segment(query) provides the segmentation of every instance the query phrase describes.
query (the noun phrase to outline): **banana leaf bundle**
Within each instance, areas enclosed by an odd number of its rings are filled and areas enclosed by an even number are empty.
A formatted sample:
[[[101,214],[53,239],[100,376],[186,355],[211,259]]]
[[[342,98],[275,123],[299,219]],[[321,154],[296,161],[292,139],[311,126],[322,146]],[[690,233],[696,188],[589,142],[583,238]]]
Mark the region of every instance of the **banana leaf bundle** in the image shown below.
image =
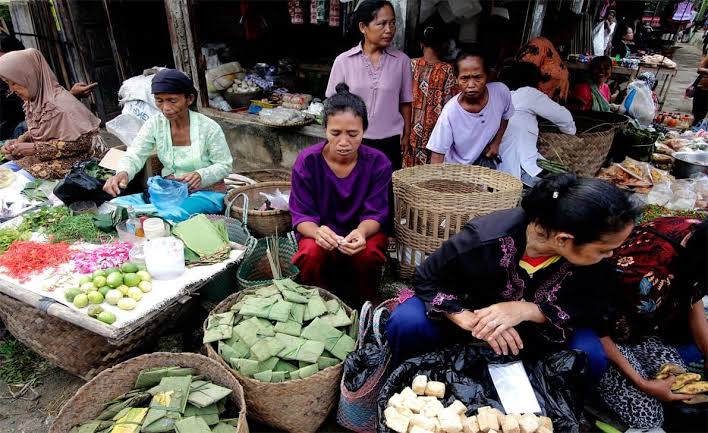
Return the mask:
[[[218,424],[212,429],[212,433],[234,433],[238,432],[236,427],[222,422]]]
[[[99,433],[110,432],[114,424],[114,421],[103,421],[97,420],[72,428],[68,433]]]
[[[212,432],[209,426],[203,419],[199,417],[194,416],[192,417],[185,418],[175,424],[175,431],[178,433],[212,433]]]
[[[187,220],[179,223],[172,229],[172,234],[182,240],[185,246],[185,258],[189,265],[199,265],[219,263],[228,259],[231,247],[229,242],[224,220],[211,221],[204,214],[199,214]]]
[[[168,377],[187,376],[191,376],[194,374],[194,370],[190,368],[182,368],[175,366],[163,368],[153,368],[144,370],[140,372],[137,379],[136,378],[135,388],[146,388],[155,386],[159,384],[163,378]]]
[[[115,416],[128,407],[140,406],[149,401],[152,397],[152,395],[146,392],[131,392],[112,401],[107,403],[104,409],[96,419],[105,421],[108,420],[112,420]]]
[[[217,314],[209,316],[207,328],[204,334],[203,342],[207,343],[231,338],[233,329],[234,316],[234,312],[228,312],[226,313]]]
[[[148,412],[148,408],[128,408],[122,412],[120,417],[117,416],[113,427],[110,433],[139,433],[141,428],[142,422]]]
[[[340,331],[323,320],[319,318],[315,318],[307,327],[303,329],[301,336],[307,339],[323,342],[326,349],[339,359],[343,361],[348,353],[353,351],[356,343],[349,335]]]

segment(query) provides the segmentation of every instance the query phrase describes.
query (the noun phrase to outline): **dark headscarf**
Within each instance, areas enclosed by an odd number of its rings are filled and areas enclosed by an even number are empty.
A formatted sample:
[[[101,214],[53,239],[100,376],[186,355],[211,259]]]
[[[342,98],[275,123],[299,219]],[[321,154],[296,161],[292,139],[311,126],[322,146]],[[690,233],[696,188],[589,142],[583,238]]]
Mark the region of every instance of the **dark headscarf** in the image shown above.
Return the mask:
[[[183,72],[173,69],[162,69],[153,77],[151,89],[153,94],[162,93],[172,93],[190,95],[197,95],[197,92],[191,79]]]

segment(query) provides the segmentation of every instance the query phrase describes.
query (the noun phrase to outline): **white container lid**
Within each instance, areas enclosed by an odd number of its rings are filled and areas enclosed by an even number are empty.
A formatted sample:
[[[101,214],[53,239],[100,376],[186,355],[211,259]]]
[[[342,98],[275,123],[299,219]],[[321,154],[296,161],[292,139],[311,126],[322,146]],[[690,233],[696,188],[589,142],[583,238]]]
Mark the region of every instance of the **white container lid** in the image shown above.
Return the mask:
[[[148,239],[153,239],[166,236],[165,224],[163,220],[159,218],[147,218],[143,223],[143,228],[144,236]]]

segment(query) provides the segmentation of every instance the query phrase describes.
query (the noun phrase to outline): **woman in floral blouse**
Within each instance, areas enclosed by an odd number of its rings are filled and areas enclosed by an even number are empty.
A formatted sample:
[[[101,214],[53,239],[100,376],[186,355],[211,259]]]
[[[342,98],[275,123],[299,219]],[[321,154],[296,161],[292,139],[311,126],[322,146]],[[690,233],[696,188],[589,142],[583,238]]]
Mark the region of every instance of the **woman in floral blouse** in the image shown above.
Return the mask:
[[[537,350],[567,343],[574,328],[599,324],[607,305],[605,293],[611,279],[612,267],[605,261],[630,233],[638,212],[626,194],[611,184],[597,179],[577,178],[570,173],[542,180],[523,198],[521,207],[477,218],[467,223],[462,231],[447,241],[417,269],[413,281],[414,291],[393,313],[387,324],[386,334],[396,361],[450,344],[474,338],[487,341],[496,353],[517,354],[524,348]]]
[[[409,167],[428,164],[430,159],[430,152],[426,147],[432,131],[444,106],[457,92],[456,79],[453,66],[439,60],[444,50],[445,39],[444,35],[440,30],[433,27],[426,27],[421,38],[421,44],[423,51],[423,57],[411,60],[413,75],[412,125],[409,144],[404,150],[403,161],[403,167]]]

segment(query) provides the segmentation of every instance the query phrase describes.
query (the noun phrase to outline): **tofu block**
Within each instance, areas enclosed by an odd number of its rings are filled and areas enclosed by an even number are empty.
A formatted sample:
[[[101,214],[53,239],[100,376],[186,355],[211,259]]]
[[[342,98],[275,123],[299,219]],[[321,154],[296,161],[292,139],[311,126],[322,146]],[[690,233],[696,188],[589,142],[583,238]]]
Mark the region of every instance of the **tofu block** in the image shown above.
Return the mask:
[[[394,407],[398,408],[403,406],[404,401],[402,396],[400,394],[396,393],[388,400],[387,406],[390,407]]]
[[[425,396],[433,396],[439,398],[444,398],[445,394],[445,384],[441,382],[433,381],[428,381],[425,390]]]
[[[487,412],[496,416],[498,420],[499,425],[501,426],[501,423],[505,416],[501,411],[495,408],[490,408]]]
[[[466,433],[480,433],[479,425],[478,424],[477,420],[477,416],[473,416],[468,418],[463,422],[463,432]]]
[[[404,401],[417,398],[417,394],[409,387],[405,387],[400,394]]]
[[[420,413],[423,408],[425,404],[425,403],[415,396],[414,398],[410,398],[406,399],[402,402],[404,407],[409,409],[413,412],[416,413]]]
[[[541,416],[540,418],[539,416],[539,421],[540,427],[538,428],[542,427],[546,428],[548,431],[553,432],[553,425],[552,421],[549,417]]]
[[[436,428],[436,424],[434,418],[430,418],[420,414],[414,414],[410,419],[409,427],[412,426],[417,426],[428,431],[434,432]]]
[[[403,407],[399,408],[397,408],[397,411],[402,415],[408,418],[411,418],[414,414],[410,409]]]
[[[512,417],[515,418],[518,422],[522,417],[522,415],[520,414],[510,414],[512,415],[507,415]]]
[[[436,417],[440,412],[444,410],[444,406],[439,400],[435,399],[434,401],[431,401],[424,405],[420,413],[425,416],[432,418]]]
[[[467,412],[467,408],[465,404],[458,400],[456,400],[446,409],[454,411],[457,415],[462,415],[466,413]]]
[[[394,408],[390,407],[384,411],[385,421],[386,426],[392,430],[398,433],[407,433],[408,428],[409,424],[409,418],[402,415]]]
[[[493,430],[489,430],[487,433],[498,433],[497,431],[492,429]]]
[[[419,426],[414,426],[407,432],[410,433],[435,433],[435,432],[431,430],[425,429]]]
[[[418,375],[413,379],[411,387],[414,392],[418,395],[424,395],[425,391],[428,381],[427,377],[423,375]]]
[[[552,430],[550,430],[543,426],[540,426],[536,431],[536,433],[553,433]]]
[[[438,418],[440,423],[440,427],[444,432],[449,433],[462,433],[463,427],[459,415],[449,409],[445,409],[438,414]]]
[[[535,415],[531,414],[524,414],[519,421],[520,433],[535,433],[538,428],[540,424],[538,419]]]
[[[520,428],[517,419],[511,416],[505,416],[500,424],[501,424],[501,428],[503,433],[520,433]]]
[[[490,410],[486,411],[478,412],[477,419],[479,426],[481,432],[488,433],[492,430],[496,430],[498,431],[500,427],[498,418],[495,413]]]

